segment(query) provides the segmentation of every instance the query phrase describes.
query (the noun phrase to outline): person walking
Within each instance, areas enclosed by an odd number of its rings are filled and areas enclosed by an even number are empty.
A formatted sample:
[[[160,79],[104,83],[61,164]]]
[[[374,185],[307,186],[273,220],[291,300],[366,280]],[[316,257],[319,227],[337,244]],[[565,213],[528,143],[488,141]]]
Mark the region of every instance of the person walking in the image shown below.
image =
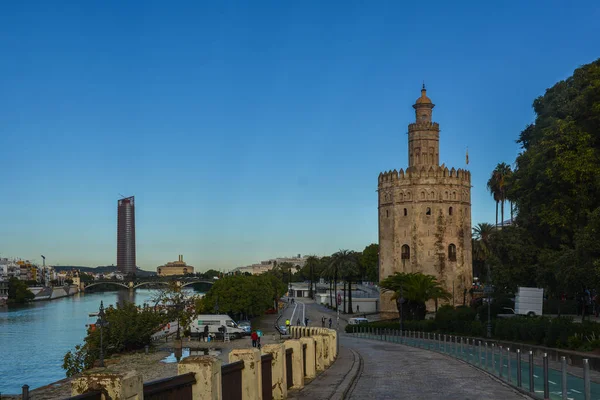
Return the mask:
[[[299,317],[297,320],[297,326],[301,326],[301,322]]]
[[[308,326],[309,320],[308,318],[305,318],[305,326]]]
[[[324,316],[323,315],[321,320],[322,324],[322,328],[325,328],[326,317]]]
[[[286,328],[287,328],[289,329],[291,324],[289,319],[286,319]]]
[[[257,336],[257,345],[258,349],[261,349],[261,338],[263,335],[262,331],[259,328],[256,332]]]
[[[329,324],[329,329],[331,329],[332,324],[332,320],[330,317],[328,322]]]
[[[252,347],[257,347],[257,343],[259,339],[258,335],[256,331],[254,331],[251,333]]]
[[[356,308],[356,312],[358,315],[359,311],[359,305],[357,305]]]

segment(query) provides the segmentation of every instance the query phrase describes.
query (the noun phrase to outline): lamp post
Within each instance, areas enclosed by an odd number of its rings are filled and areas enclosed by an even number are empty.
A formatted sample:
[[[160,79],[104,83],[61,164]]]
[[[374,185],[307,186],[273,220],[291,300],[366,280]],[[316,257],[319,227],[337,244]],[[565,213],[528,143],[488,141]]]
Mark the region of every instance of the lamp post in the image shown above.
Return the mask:
[[[486,292],[487,296],[488,321],[487,322],[487,338],[491,338],[492,334],[491,315],[491,304],[490,306],[491,300],[492,287],[491,284],[491,276],[489,264],[487,266],[487,284],[484,290]]]
[[[399,298],[400,306],[400,335],[404,334],[403,333],[403,315],[405,299],[403,297],[403,288],[401,285],[400,290],[400,300]]]
[[[103,341],[103,327],[104,327],[106,323],[104,318],[105,314],[103,305],[103,301],[101,301],[101,302],[98,314],[98,319],[96,323],[96,324],[100,326],[100,356],[99,365],[100,367],[104,367],[104,362]]]

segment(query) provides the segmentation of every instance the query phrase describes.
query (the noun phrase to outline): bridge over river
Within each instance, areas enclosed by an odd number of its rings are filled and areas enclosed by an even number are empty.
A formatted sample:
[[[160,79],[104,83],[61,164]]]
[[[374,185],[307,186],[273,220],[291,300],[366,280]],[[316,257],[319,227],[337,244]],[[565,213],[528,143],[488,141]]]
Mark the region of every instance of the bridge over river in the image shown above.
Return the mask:
[[[214,283],[214,281],[206,280],[179,280],[175,281],[169,280],[170,281],[162,280],[137,281],[121,282],[123,281],[108,280],[101,280],[99,281],[95,281],[83,287],[83,290],[97,286],[102,285],[113,285],[122,287],[127,289],[134,290],[141,287],[148,286],[167,286],[175,282],[176,285],[181,288],[198,284],[207,284],[212,286]]]

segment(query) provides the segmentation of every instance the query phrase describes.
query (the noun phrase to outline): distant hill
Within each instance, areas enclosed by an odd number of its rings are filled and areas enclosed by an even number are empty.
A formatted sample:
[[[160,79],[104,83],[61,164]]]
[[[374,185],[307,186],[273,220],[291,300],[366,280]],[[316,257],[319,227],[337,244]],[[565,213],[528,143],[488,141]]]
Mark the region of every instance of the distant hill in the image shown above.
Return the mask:
[[[82,272],[91,273],[109,273],[117,271],[117,266],[101,266],[95,267],[73,266],[54,266],[54,268],[57,272],[64,271],[68,271],[76,269]],[[137,267],[136,275],[140,277],[155,276],[156,272],[142,270]]]

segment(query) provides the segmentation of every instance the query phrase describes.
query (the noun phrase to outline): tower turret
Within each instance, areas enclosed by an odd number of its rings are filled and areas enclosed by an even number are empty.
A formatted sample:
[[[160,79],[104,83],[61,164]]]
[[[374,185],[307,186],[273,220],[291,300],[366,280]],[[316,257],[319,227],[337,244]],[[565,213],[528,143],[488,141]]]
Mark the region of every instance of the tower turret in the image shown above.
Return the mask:
[[[415,122],[408,125],[408,135],[409,167],[422,166],[439,166],[439,124],[432,121],[432,110],[435,106],[427,95],[424,83],[421,92],[421,97],[418,98],[413,106],[415,110]]]

